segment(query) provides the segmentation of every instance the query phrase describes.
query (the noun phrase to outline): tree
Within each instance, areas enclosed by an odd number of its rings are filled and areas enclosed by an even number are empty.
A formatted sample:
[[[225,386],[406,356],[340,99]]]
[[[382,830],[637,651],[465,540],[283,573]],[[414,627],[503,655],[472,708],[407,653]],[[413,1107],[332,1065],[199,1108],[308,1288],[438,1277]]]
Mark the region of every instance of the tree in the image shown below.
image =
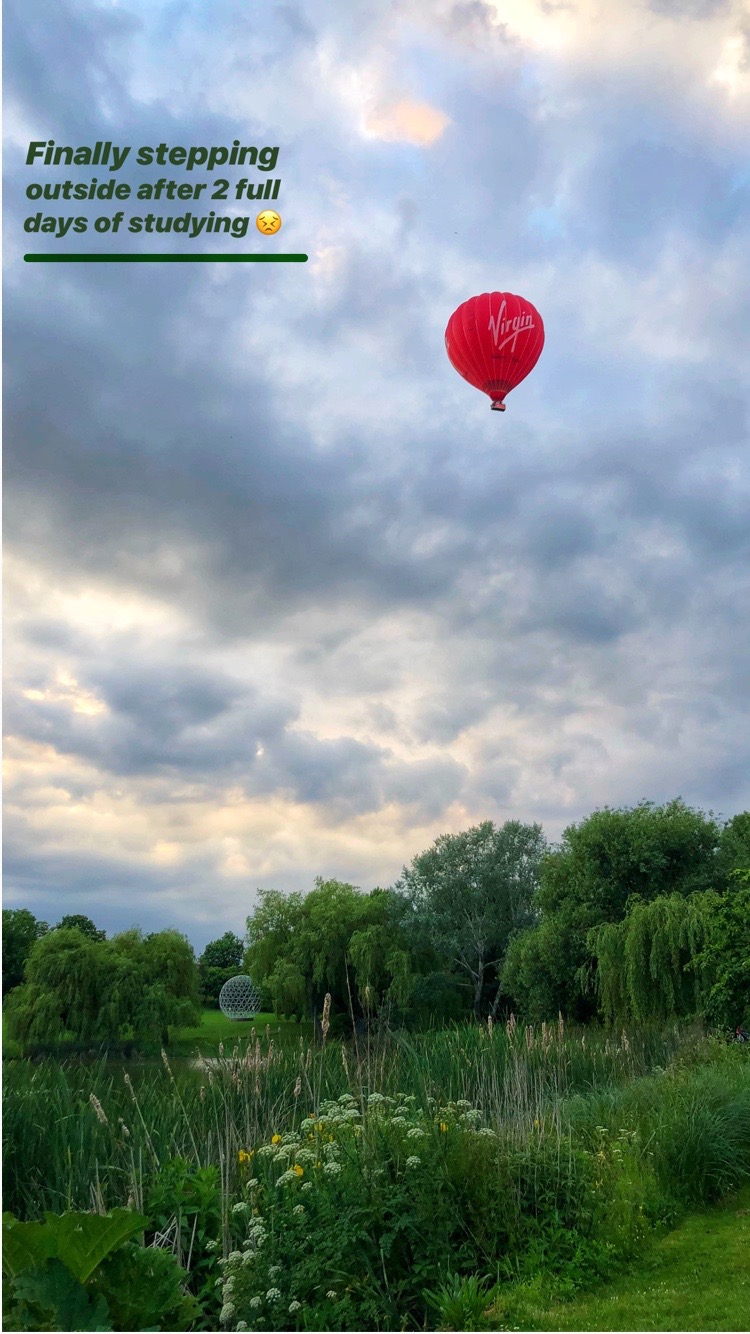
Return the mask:
[[[4,997],[12,988],[20,985],[24,979],[24,967],[33,946],[37,940],[50,930],[46,922],[38,920],[28,909],[2,909],[2,993]]]
[[[129,1038],[145,1042],[168,1041],[170,1025],[195,1025],[200,1019],[199,977],[193,950],[186,938],[176,931],[164,931],[145,937],[136,928],[103,941],[93,939],[76,928],[58,928],[36,941],[26,964],[26,983],[14,992],[9,1007],[15,1034],[24,1042],[46,1042],[70,1038],[79,1043],[109,1044]]]
[[[240,937],[228,930],[219,938],[207,944],[200,958],[199,963],[205,966],[237,971],[242,963],[244,948],[243,942]]]
[[[633,807],[600,809],[565,830],[560,845],[544,857],[535,905],[540,917],[535,927],[515,940],[507,953],[502,983],[526,1017],[535,1020],[553,1018],[559,1011],[580,1022],[593,1017],[604,996],[596,977],[600,964],[624,949],[624,933],[604,930],[622,923],[633,906],[629,949],[636,952],[636,933],[654,929],[654,958],[667,947],[676,948],[678,907],[661,905],[646,913],[643,906],[665,898],[683,899],[727,886],[731,868],[743,854],[750,827],[743,817],[737,817],[722,829],[715,819],[677,799],[660,806],[646,800]],[[612,972],[602,985],[614,1001],[616,985]],[[663,1005],[689,1005],[688,996],[670,1001],[666,990],[662,997]],[[640,949],[647,949],[643,935]]]
[[[735,871],[731,887],[722,893],[711,890],[685,897],[678,895],[661,896],[648,903],[635,898],[621,923],[602,925],[591,932],[590,944],[597,961],[597,987],[604,1019],[615,1024],[630,1019],[645,1021],[701,1016],[709,1022],[727,1028],[743,1021],[750,1005],[750,872]]]
[[[219,995],[224,983],[241,970],[244,946],[240,937],[228,930],[219,938],[207,944],[199,960],[199,967],[203,999],[207,1004],[218,1006]]]
[[[509,821],[497,829],[489,820],[462,833],[440,836],[432,847],[415,858],[395,886],[410,900],[417,920],[438,953],[465,977],[472,990],[473,1011],[478,1020],[482,1015],[488,983],[495,987],[494,1011],[499,1001],[498,971],[512,934],[531,921],[531,903],[538,886],[539,868],[546,844],[541,826]]]
[[[319,1016],[326,992],[331,994],[334,1011],[341,1015],[354,1011],[355,1019],[387,1002],[401,1005],[409,989],[409,958],[399,926],[400,899],[390,890],[376,889],[366,894],[350,884],[318,877],[309,895],[283,895],[276,891],[260,891],[258,906],[247,920],[246,968],[256,984],[269,992],[278,1013]]]
[[[106,939],[106,932],[97,928],[92,919],[87,916],[80,914],[71,914],[63,916],[55,929],[77,929],[92,940],[99,941]]]
[[[102,1012],[102,1000],[107,986],[105,944],[93,941],[76,929],[61,928],[47,933],[34,944],[26,964],[26,982],[14,992],[9,1003],[9,1011],[17,1036],[23,1041],[55,1041],[71,1034],[80,1043],[112,1040],[117,1034],[107,1027],[108,1016]]]

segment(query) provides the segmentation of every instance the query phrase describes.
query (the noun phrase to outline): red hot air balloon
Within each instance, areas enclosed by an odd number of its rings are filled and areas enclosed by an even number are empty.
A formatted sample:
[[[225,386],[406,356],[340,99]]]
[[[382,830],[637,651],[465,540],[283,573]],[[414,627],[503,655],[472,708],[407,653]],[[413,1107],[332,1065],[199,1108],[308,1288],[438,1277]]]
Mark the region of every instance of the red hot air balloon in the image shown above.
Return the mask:
[[[492,292],[473,297],[461,304],[449,319],[445,334],[446,350],[452,365],[468,382],[491,398],[491,409],[505,411],[504,397],[528,375],[538,360],[544,344],[544,329],[541,317],[533,305],[522,297],[510,293]]]

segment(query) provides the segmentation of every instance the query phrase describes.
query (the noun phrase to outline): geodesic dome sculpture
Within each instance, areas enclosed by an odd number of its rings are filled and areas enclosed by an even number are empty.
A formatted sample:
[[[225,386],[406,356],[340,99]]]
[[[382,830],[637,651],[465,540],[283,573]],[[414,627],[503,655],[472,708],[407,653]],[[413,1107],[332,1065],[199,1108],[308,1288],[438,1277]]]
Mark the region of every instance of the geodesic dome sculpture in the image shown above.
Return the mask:
[[[251,1019],[260,1011],[260,996],[250,977],[246,975],[238,975],[231,978],[222,986],[219,997],[219,1005],[222,1012],[229,1020]]]

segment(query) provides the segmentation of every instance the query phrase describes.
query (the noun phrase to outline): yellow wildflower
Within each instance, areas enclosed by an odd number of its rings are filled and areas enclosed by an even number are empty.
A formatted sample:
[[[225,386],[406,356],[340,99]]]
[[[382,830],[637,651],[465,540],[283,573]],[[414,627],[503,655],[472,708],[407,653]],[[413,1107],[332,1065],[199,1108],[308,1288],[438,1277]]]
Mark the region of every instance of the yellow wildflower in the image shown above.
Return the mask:
[[[439,1124],[439,1128],[441,1133],[447,1133],[448,1129],[448,1125],[444,1122],[442,1120]]]
[[[323,1126],[322,1122],[318,1122],[315,1126],[315,1130],[320,1134],[323,1130]]]
[[[293,1169],[292,1169],[297,1176],[300,1177],[304,1174],[304,1170],[302,1166],[298,1164],[294,1164]]]
[[[321,1166],[321,1161],[319,1160],[315,1163],[315,1167],[318,1168],[322,1167]]]
[[[250,1162],[254,1155],[254,1151],[248,1151],[241,1149],[238,1154],[239,1163],[241,1164]]]
[[[274,1134],[272,1137],[271,1143],[274,1145],[281,1143],[282,1139],[281,1134]]]

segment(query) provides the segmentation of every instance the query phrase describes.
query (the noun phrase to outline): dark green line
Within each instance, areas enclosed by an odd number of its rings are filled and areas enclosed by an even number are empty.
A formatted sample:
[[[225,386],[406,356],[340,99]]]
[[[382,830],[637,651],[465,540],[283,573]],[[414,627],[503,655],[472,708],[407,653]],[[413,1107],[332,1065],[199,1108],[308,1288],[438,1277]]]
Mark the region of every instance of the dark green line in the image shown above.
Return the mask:
[[[161,262],[177,263],[198,262],[227,262],[236,263],[259,262],[306,262],[308,258],[307,254],[253,253],[231,254],[209,254],[203,253],[194,255],[170,253],[30,253],[24,255],[25,262],[41,263],[45,262],[60,263],[65,262],[90,263],[138,263]]]

